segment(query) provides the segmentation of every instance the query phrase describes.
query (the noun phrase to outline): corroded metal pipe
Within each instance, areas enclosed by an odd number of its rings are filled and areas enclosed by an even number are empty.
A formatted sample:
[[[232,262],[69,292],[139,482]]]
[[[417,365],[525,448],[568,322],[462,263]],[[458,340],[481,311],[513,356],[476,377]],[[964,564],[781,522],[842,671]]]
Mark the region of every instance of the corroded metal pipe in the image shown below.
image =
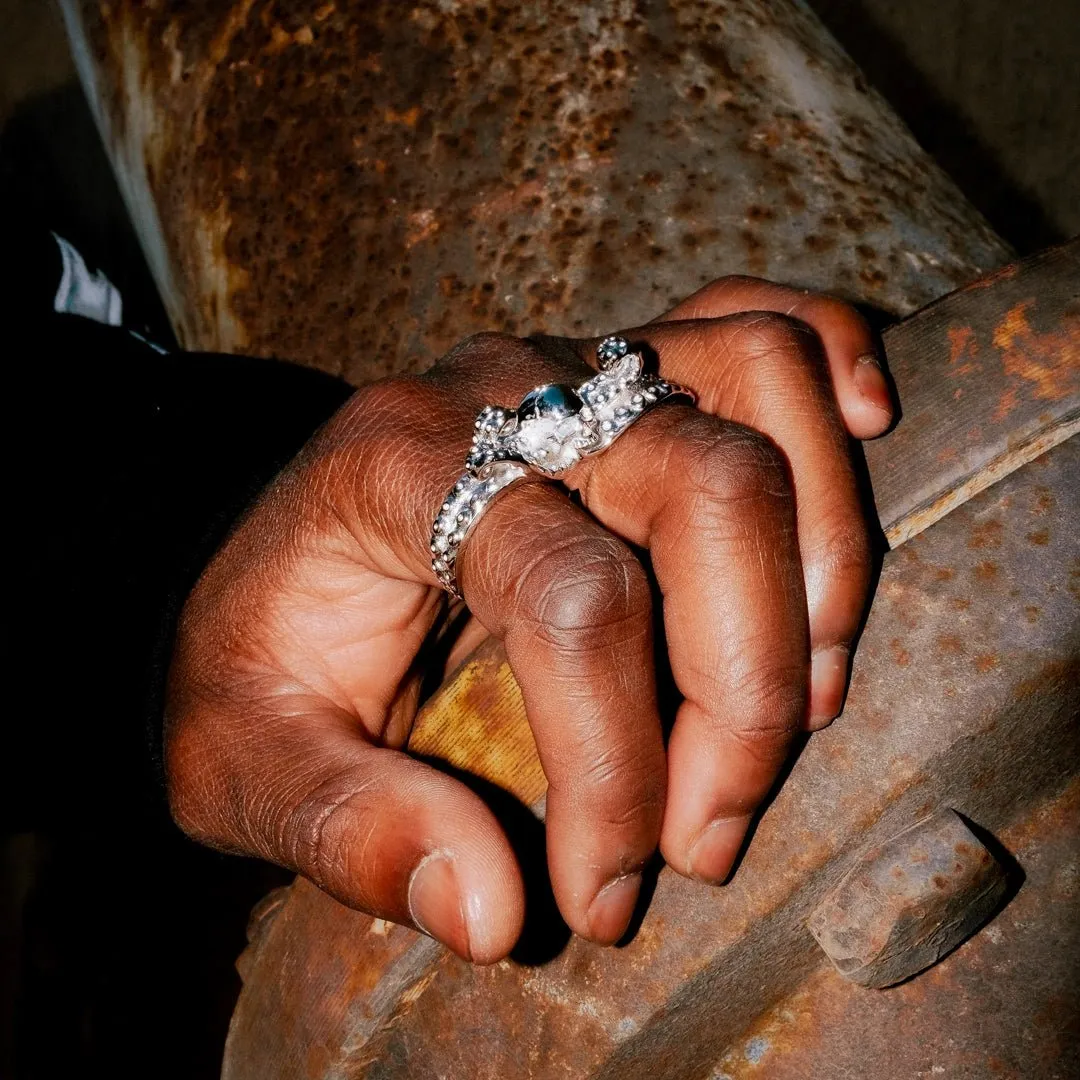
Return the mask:
[[[1010,252],[899,122],[806,7],[786,0],[678,0],[656,5],[623,0],[544,0],[508,5],[478,0],[399,2],[362,0],[157,4],[124,0],[62,0],[77,65],[167,309],[184,346],[290,357],[360,381],[391,372],[421,369],[459,338],[479,330],[589,334],[640,323],[712,278],[737,271],[824,289],[903,315],[1006,260]]]

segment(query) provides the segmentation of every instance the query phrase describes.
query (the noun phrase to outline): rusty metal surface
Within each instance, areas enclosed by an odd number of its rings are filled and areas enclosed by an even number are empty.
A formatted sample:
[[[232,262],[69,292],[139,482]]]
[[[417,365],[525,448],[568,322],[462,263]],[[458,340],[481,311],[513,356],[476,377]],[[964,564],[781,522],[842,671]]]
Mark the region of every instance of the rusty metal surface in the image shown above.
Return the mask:
[[[1080,243],[1078,239],[1002,269],[933,304],[913,318],[886,329],[883,340],[902,406],[902,418],[888,437],[864,445],[879,522],[892,547],[897,546],[1003,476],[1080,430]]]
[[[390,372],[422,368],[460,337],[484,328],[586,335],[642,322],[714,276],[742,272],[828,289],[903,315],[1007,260],[1009,251],[911,137],[805,6],[785,0],[590,0],[368,2],[364,0],[235,0],[231,3],[62,0],[75,57],[170,316],[186,347],[286,356],[361,381]]]
[[[866,992],[827,967],[813,973],[795,993],[777,1003],[737,1039],[714,1067],[711,1080],[934,1080],[1067,1080],[1080,1074],[1080,867],[1076,858],[1080,841],[1080,782],[1074,781],[1064,793],[998,835],[1024,870],[1019,892],[986,929],[921,978],[883,993]]]
[[[971,936],[990,917],[1008,891],[1006,871],[955,811],[945,808],[905,828],[900,834],[863,852],[845,876],[813,912],[806,925],[840,973],[861,986],[884,988],[906,980],[933,964]]]
[[[839,722],[810,740],[766,814],[732,883],[712,890],[663,871],[637,935],[621,949],[605,950],[574,939],[542,966],[505,962],[488,969],[472,969],[400,927],[378,931],[396,944],[391,956],[368,952],[372,922],[301,883],[258,947],[258,979],[248,982],[234,1017],[224,1075],[229,1078],[288,1076],[652,1077],[705,1078],[743,1030],[802,984],[822,960],[805,920],[865,844],[882,841],[939,806],[951,806],[995,832],[1016,823],[1065,786],[1080,764],[1076,718],[1080,709],[1080,440],[1073,438],[1004,479],[888,556],[856,661],[849,706]],[[342,941],[357,942],[352,957],[342,958]],[[308,923],[301,934],[285,918]]]

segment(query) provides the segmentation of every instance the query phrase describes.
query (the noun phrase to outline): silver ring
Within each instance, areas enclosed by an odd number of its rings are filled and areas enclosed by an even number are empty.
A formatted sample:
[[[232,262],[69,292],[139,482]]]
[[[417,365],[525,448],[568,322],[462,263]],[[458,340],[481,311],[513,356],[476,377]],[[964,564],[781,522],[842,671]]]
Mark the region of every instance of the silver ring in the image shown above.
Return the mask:
[[[463,541],[498,494],[533,470],[548,478],[559,478],[583,458],[606,450],[635,420],[659,403],[677,395],[695,401],[693,392],[671,381],[646,373],[641,352],[632,352],[624,338],[606,337],[597,348],[599,372],[577,388],[561,384],[546,384],[527,393],[516,410],[487,405],[476,418],[472,447],[466,459],[466,470],[448,493],[433,524],[431,540],[432,567],[441,584],[456,597],[460,596],[456,581],[456,561]]]

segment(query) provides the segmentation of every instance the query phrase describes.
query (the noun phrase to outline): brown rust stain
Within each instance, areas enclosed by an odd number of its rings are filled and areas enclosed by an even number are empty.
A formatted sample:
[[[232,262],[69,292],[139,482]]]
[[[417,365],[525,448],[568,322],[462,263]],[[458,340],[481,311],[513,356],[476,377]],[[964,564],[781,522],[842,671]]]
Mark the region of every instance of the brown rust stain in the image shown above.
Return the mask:
[[[951,634],[939,635],[937,639],[938,648],[944,655],[962,655],[965,651],[965,647],[962,639],[955,635]]]
[[[977,579],[983,582],[990,582],[996,580],[999,574],[999,568],[997,563],[988,560],[979,563],[975,568],[974,572]]]
[[[911,662],[911,654],[903,645],[902,641],[898,638],[895,638],[890,641],[890,648],[895,663],[900,666],[905,667]]]
[[[946,332],[949,344],[949,375],[955,377],[971,374],[981,370],[981,366],[977,361],[979,350],[977,336],[972,326],[959,326],[957,327],[948,327]]]
[[[971,537],[967,546],[972,549],[993,549],[1000,548],[1002,542],[1003,526],[1001,522],[996,520],[992,520],[984,522],[979,522],[974,525],[971,532]]]
[[[1051,512],[1056,508],[1056,498],[1052,490],[1044,485],[1040,484],[1035,486],[1036,498],[1035,513],[1041,515]]]

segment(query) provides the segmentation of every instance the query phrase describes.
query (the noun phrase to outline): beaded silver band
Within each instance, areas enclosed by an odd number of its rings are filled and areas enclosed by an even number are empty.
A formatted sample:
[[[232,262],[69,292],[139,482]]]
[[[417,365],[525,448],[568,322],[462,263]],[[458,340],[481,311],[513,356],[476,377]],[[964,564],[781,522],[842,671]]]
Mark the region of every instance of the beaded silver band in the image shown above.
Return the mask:
[[[577,388],[556,384],[538,387],[525,396],[516,410],[487,405],[476,418],[473,444],[466,460],[466,469],[446,497],[433,524],[431,540],[432,567],[441,584],[454,596],[460,596],[456,580],[456,562],[462,543],[493,500],[509,486],[527,476],[530,469],[552,479],[563,475],[582,458],[605,450],[646,411],[676,394],[694,401],[694,393],[679,385],[645,372],[641,352],[632,352],[623,338],[608,337],[596,348],[600,371]]]
[[[461,597],[456,580],[456,561],[460,547],[481,516],[498,494],[528,474],[528,468],[521,464],[507,461],[488,469],[485,476],[468,470],[460,477],[448,494],[433,524],[431,541],[432,569],[443,586],[455,597]]]

